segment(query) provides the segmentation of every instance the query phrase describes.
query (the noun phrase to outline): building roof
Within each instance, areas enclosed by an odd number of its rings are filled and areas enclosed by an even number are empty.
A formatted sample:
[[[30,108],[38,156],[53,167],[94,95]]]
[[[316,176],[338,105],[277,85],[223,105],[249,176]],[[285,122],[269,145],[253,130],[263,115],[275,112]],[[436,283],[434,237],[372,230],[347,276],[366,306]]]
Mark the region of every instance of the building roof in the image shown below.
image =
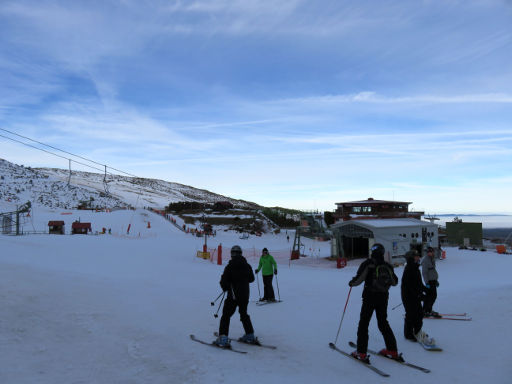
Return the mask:
[[[413,203],[411,202],[392,201],[384,200],[376,200],[372,198],[370,198],[366,200],[356,201],[347,202],[335,203],[337,205],[342,205],[363,204],[374,204],[372,203],[379,204],[406,204],[408,205]]]
[[[83,222],[73,222],[72,224],[72,228],[74,229],[81,228],[91,228],[91,223]]]
[[[65,224],[64,221],[49,221],[48,224],[48,226],[63,226]]]
[[[391,219],[377,219],[355,220],[350,220],[337,223],[333,224],[330,228],[339,228],[348,225],[357,225],[365,228],[372,229],[382,228],[401,227],[416,227],[420,226],[425,227],[430,227],[434,226],[437,227],[437,225],[432,223],[416,219],[410,218],[395,218]]]

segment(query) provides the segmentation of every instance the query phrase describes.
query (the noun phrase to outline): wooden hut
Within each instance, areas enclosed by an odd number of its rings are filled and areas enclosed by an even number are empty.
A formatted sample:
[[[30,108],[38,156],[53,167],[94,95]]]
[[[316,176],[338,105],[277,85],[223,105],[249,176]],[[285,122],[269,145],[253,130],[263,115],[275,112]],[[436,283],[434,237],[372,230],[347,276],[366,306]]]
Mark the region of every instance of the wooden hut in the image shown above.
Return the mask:
[[[76,221],[72,223],[72,234],[87,234],[87,233],[92,231],[91,224],[92,223],[80,222]]]
[[[64,221],[49,221],[48,224],[49,230],[49,234],[65,234],[64,225],[65,225]]]

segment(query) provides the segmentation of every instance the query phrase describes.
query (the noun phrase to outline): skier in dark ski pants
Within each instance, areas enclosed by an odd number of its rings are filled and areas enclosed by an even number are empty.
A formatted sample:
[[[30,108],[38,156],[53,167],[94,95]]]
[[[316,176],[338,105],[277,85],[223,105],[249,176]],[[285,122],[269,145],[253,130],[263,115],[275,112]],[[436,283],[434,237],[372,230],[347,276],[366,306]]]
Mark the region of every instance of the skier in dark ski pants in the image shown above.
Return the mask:
[[[235,313],[237,306],[240,314],[240,318],[246,334],[240,340],[249,343],[255,343],[254,331],[250,317],[247,312],[250,293],[249,284],[255,280],[252,268],[243,256],[240,246],[236,245],[231,248],[231,259],[225,268],[221,278],[220,284],[223,291],[227,293],[227,297],[224,303],[222,316],[220,321],[218,338],[213,343],[223,348],[229,348],[230,344],[228,336],[231,316]]]
[[[390,268],[390,284],[395,287],[398,283],[398,278],[393,271],[393,266],[384,261],[385,248],[377,242],[371,249],[371,257],[362,263],[359,268],[356,275],[349,283],[351,287],[359,285],[364,281],[364,287],[362,295],[362,304],[357,335],[357,351],[352,352],[352,356],[364,361],[368,361],[367,351],[368,341],[368,329],[370,321],[375,310],[379,329],[384,338],[386,348],[381,350],[379,354],[385,355],[395,359],[399,359],[396,340],[392,330],[387,320],[387,311],[389,295],[388,288],[384,289],[376,288],[373,280],[375,279],[375,271],[378,266],[385,265]]]
[[[421,263],[422,269],[422,274],[423,278],[426,288],[426,296],[424,301],[423,308],[424,316],[440,317],[439,313],[433,311],[433,304],[435,303],[437,296],[437,288],[439,285],[438,278],[438,274],[436,269],[435,254],[433,247],[427,247],[427,255],[423,259]]]
[[[266,301],[275,302],[275,295],[272,283],[273,279],[273,275],[277,275],[277,265],[275,259],[268,252],[267,248],[262,249],[262,255],[260,259],[258,267],[255,271],[257,275],[261,268],[262,272],[262,275],[264,287],[264,297],[259,299],[261,301]]]
[[[404,331],[404,337],[409,340],[414,341],[419,341],[424,344],[429,345],[435,344],[435,340],[431,338],[422,330],[423,322],[423,315],[422,300],[424,300],[426,288],[422,283],[421,276],[419,269],[419,262],[421,257],[415,249],[407,252],[405,256],[407,261],[402,277],[401,288],[401,294],[403,305],[405,310]]]

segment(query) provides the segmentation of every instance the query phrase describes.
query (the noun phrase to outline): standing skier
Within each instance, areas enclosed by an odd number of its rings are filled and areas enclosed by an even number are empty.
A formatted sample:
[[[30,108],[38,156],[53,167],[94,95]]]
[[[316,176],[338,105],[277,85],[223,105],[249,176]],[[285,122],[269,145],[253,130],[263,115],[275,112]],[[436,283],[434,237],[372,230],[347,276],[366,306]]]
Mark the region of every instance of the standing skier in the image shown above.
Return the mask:
[[[273,279],[273,275],[277,275],[277,265],[275,259],[268,252],[267,248],[262,249],[262,255],[260,258],[258,267],[255,271],[256,275],[261,269],[263,278],[264,290],[264,294],[263,298],[260,298],[260,301],[268,301],[275,302],[275,296],[272,283]]]
[[[424,301],[423,308],[424,316],[439,317],[439,314],[433,310],[433,305],[437,297],[437,288],[439,285],[438,278],[438,274],[436,269],[435,254],[433,247],[427,247],[427,254],[421,262],[422,272],[423,279],[426,287],[426,296]]]
[[[434,345],[435,341],[431,338],[422,330],[423,320],[423,310],[421,302],[424,298],[424,293],[426,289],[422,282],[419,267],[419,262],[421,257],[415,249],[407,252],[405,256],[407,261],[402,277],[401,288],[401,294],[403,305],[405,309],[404,332],[405,338],[412,341],[418,341],[426,345]]]
[[[362,304],[357,334],[357,350],[352,352],[352,356],[363,361],[369,361],[367,354],[368,340],[368,329],[370,321],[375,310],[379,329],[383,336],[386,348],[382,350],[378,353],[393,358],[398,359],[397,345],[395,337],[391,328],[387,320],[387,311],[389,295],[388,291],[390,286],[396,286],[399,280],[393,271],[393,266],[384,261],[384,257],[385,249],[381,244],[377,243],[371,247],[371,256],[359,266],[356,276],[349,282],[349,286],[353,287],[359,285],[364,281],[364,287],[362,295]]]
[[[250,317],[247,312],[250,292],[249,285],[255,280],[253,272],[251,267],[243,256],[240,246],[236,245],[231,248],[231,259],[225,268],[221,278],[220,283],[222,290],[227,293],[227,298],[225,301],[219,327],[219,337],[213,342],[220,347],[229,348],[230,344],[228,336],[229,332],[230,318],[235,312],[237,305],[240,314],[240,318],[246,334],[240,340],[249,343],[255,343],[256,339],[254,335],[254,331]]]

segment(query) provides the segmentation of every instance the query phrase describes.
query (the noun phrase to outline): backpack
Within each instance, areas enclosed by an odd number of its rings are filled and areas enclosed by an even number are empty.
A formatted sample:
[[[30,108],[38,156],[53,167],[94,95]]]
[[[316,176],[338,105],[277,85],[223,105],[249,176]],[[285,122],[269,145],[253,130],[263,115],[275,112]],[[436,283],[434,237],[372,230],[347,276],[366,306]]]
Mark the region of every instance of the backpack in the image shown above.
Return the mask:
[[[374,291],[381,292],[387,292],[391,286],[395,283],[393,276],[394,274],[392,268],[388,264],[384,263],[385,264],[380,264],[375,266],[373,270],[373,274],[372,287]]]

